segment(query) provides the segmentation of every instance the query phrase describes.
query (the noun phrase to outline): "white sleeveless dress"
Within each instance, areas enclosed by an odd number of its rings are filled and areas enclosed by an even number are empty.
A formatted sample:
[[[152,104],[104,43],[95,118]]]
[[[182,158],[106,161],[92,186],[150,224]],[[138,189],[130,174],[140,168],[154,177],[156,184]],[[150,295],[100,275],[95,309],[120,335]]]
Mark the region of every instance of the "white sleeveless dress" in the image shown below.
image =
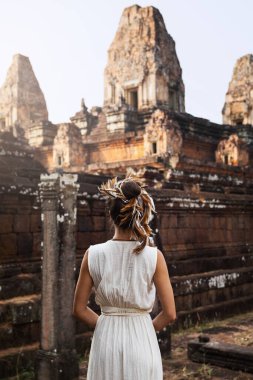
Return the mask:
[[[133,241],[116,241],[111,240],[89,247],[88,260],[89,271],[93,280],[96,294],[95,301],[102,309],[93,336],[89,359],[87,380],[163,380],[163,374],[161,356],[155,331],[149,313],[152,309],[155,299],[155,289],[153,281],[157,258],[157,248],[146,246],[142,252],[136,255],[131,252],[137,243]]]

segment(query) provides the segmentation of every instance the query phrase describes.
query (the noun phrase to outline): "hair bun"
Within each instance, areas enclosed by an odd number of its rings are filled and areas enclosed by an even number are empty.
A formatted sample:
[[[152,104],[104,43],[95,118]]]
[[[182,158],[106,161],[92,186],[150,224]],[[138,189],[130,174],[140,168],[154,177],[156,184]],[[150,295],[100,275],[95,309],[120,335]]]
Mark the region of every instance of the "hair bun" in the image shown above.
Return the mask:
[[[134,198],[138,197],[141,193],[141,188],[135,181],[131,180],[127,181],[126,181],[122,184],[121,189],[125,197],[129,200],[133,198]]]

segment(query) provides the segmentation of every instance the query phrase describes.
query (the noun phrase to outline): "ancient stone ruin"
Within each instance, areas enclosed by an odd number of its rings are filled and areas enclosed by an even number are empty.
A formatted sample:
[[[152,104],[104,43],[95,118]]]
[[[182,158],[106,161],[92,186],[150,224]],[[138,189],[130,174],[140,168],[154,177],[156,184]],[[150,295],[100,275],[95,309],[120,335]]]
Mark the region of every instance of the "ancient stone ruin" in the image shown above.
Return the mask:
[[[48,114],[45,99],[38,82],[34,74],[29,58],[17,53],[13,58],[13,61],[8,71],[6,79],[3,85],[0,89],[0,129],[3,131],[13,131],[14,136],[19,136],[24,134],[27,139],[29,136],[29,128],[33,122],[43,121],[48,119]]]
[[[107,123],[107,127],[110,131],[125,130],[126,124],[122,118],[117,117],[115,111],[124,108],[134,111],[139,110],[148,110],[153,107],[158,106],[163,106],[170,110],[179,111],[184,112],[184,85],[182,79],[182,71],[175,50],[175,42],[167,32],[162,16],[158,10],[152,7],[142,8],[136,5],[124,10],[114,39],[108,51],[108,62],[105,70],[104,93],[104,106],[108,108]],[[111,113],[109,109],[115,112]]]
[[[175,49],[175,43],[167,32],[160,12],[153,7],[132,6],[124,10],[116,35],[109,50],[104,82],[105,96],[103,107],[92,107],[89,111],[82,99],[80,110],[66,122],[58,125],[49,121],[44,98],[27,58],[17,55],[1,90],[0,103],[1,122],[0,145],[0,329],[1,338],[0,359],[0,378],[14,375],[17,362],[23,367],[36,360],[38,373],[44,364],[55,380],[62,368],[66,372],[66,354],[71,356],[75,375],[76,367],[74,346],[81,355],[89,348],[92,332],[81,323],[70,324],[69,307],[59,304],[59,309],[66,315],[65,321],[61,320],[57,308],[50,315],[44,314],[53,301],[56,288],[62,293],[66,290],[61,284],[67,277],[69,286],[67,294],[69,302],[74,282],[66,268],[66,253],[69,249],[72,271],[74,264],[76,281],[84,252],[92,244],[100,243],[111,237],[112,231],[105,207],[105,202],[96,188],[110,176],[134,173],[144,179],[155,201],[157,214],[154,224],[155,238],[163,252],[168,265],[176,300],[178,320],[174,328],[191,326],[198,322],[217,318],[252,309],[253,271],[253,132],[250,106],[244,109],[245,122],[227,122],[221,125],[185,113],[182,73]],[[244,68],[240,78],[233,82],[233,97],[249,80],[249,69]],[[41,282],[47,266],[56,270],[47,272],[50,280],[61,279],[55,289],[48,283],[51,293]],[[53,235],[58,245],[53,257],[48,257],[48,245]],[[43,328],[48,322],[53,335],[49,336]],[[45,308],[41,311],[41,293],[50,295],[44,296]],[[49,265],[46,260],[59,260],[61,265]],[[72,338],[61,333],[66,327],[66,322]],[[251,59],[247,56],[242,62],[249,68]],[[69,345],[64,355],[62,349],[68,339]],[[97,306],[91,297],[91,307],[97,311]],[[129,66],[129,54],[134,58]],[[234,109],[228,101],[228,109]],[[226,115],[233,115],[226,110]]]
[[[253,54],[248,54],[238,59],[234,68],[232,79],[229,85],[228,90],[226,96],[225,103],[222,111],[223,117],[223,123],[231,125],[253,125]]]

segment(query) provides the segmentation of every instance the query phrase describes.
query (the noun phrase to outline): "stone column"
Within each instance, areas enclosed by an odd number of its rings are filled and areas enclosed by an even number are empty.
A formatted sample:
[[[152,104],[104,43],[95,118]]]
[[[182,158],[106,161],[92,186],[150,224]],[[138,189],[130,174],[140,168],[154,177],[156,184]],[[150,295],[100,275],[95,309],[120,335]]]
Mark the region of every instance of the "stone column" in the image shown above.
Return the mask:
[[[79,366],[78,359],[75,348],[75,321],[72,315],[72,307],[75,285],[76,255],[76,240],[75,236],[76,228],[76,201],[78,188],[77,181],[77,175],[53,173],[55,174],[41,176],[40,193],[42,205],[43,233],[43,254],[42,277],[42,306],[41,329],[41,337],[40,348],[37,352],[35,365],[36,371],[36,380],[77,380],[79,375]]]

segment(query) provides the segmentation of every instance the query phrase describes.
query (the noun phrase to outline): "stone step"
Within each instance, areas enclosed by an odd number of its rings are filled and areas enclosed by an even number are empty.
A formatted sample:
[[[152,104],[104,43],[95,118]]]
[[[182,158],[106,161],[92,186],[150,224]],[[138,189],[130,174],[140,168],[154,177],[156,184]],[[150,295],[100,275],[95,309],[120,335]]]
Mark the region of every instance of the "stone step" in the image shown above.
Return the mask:
[[[34,294],[29,296],[22,296],[0,301],[0,336],[1,348],[7,348],[13,346],[27,344],[35,341],[40,338],[40,329],[41,307],[41,296],[38,294]]]
[[[192,295],[190,294],[205,292],[211,290],[220,289],[232,286],[237,286],[242,284],[249,283],[253,282],[253,265],[251,267],[221,270],[207,272],[182,276],[175,276],[171,279],[173,287],[174,295],[179,296]]]
[[[176,323],[175,323],[172,328],[174,332],[180,328],[188,328],[196,325],[202,323],[213,321],[245,312],[253,311],[253,295],[242,297],[235,299],[210,305],[198,307],[191,310],[185,311],[179,311],[177,314],[177,319]]]
[[[28,323],[36,321],[40,321],[41,311],[40,312],[41,304],[41,294],[32,294],[30,295],[21,296],[3,300],[0,301],[0,323],[9,322],[15,325],[20,324]]]
[[[16,380],[20,378],[17,374],[22,372],[23,369],[33,372],[36,353],[40,346],[39,341],[37,341],[30,344],[26,344],[5,349],[0,349],[0,380],[11,380],[10,377],[15,376],[12,380]],[[93,333],[92,331],[88,331],[81,334],[77,334],[75,338],[76,340],[76,347],[77,353],[83,356],[89,351],[92,337]]]
[[[253,254],[251,253],[237,255],[217,257],[207,257],[195,258],[187,260],[169,261],[171,260],[167,259],[166,260],[169,270],[170,276],[181,276],[190,274],[194,274],[223,269],[229,269],[247,267],[253,266]]]
[[[216,194],[224,194],[224,184],[220,183],[213,184],[208,181],[191,181],[187,184],[190,185],[190,182],[193,187],[196,182],[199,186],[199,190],[202,192],[206,192]],[[226,181],[226,191],[230,194],[251,194],[250,187],[245,183],[243,183],[239,185],[229,184]],[[169,183],[168,181],[164,187],[164,188],[172,190],[185,190],[185,186],[186,180],[182,178],[181,179],[177,178],[170,177]]]
[[[6,380],[11,376],[17,376],[14,378],[19,379],[19,374],[21,371],[21,369],[32,369],[34,362],[36,350],[39,349],[39,342],[34,342],[34,343],[21,346],[16,346],[8,349],[0,350],[0,379],[4,379]]]
[[[200,336],[199,339],[192,340],[188,344],[188,358],[196,362],[214,365],[229,368],[234,370],[248,372],[253,374],[253,352],[252,348],[240,346],[240,345],[224,343],[224,342],[213,341],[207,336]]]
[[[41,289],[41,276],[37,273],[21,273],[14,276],[9,277],[0,279],[0,299],[7,299],[20,296],[29,295],[36,293],[40,293]]]
[[[199,166],[196,173],[193,173],[194,168],[196,171],[196,164],[190,168],[178,171],[176,168],[172,173],[169,182],[174,181],[181,181],[185,182],[187,177],[187,183],[205,183],[209,184],[213,182],[214,186],[220,185],[228,187],[243,187],[247,186],[248,187],[252,186],[252,183],[250,179],[245,179],[245,177],[240,174],[242,173],[236,173],[232,176],[223,175],[218,170],[217,172],[213,171],[209,173],[207,172],[201,172],[201,168]]]
[[[239,299],[253,293],[253,282],[247,283],[235,286],[231,286],[224,288],[218,289],[214,289],[207,291],[199,293],[194,293],[189,295],[181,296],[175,296],[177,312],[189,310],[189,311],[195,308],[200,307],[204,307],[222,302],[226,302],[226,301]]]
[[[7,349],[11,347],[14,347],[18,345],[22,346],[40,340],[40,322],[35,322],[17,325],[13,325],[13,324],[9,322],[5,322],[0,324],[0,335],[1,349]]]
[[[41,259],[39,258],[29,258],[29,261],[27,260],[18,261],[17,258],[13,259],[8,258],[8,262],[1,262],[0,267],[0,281],[4,278],[11,277],[18,274],[25,273],[38,273],[40,276],[41,270]]]
[[[202,243],[194,244],[190,243],[186,244],[165,244],[163,241],[163,251],[165,256],[169,263],[174,261],[194,259],[212,258],[221,257],[230,257],[242,255],[243,256],[253,254],[253,245],[245,244],[240,244],[226,243],[226,245],[217,244],[213,243]]]

